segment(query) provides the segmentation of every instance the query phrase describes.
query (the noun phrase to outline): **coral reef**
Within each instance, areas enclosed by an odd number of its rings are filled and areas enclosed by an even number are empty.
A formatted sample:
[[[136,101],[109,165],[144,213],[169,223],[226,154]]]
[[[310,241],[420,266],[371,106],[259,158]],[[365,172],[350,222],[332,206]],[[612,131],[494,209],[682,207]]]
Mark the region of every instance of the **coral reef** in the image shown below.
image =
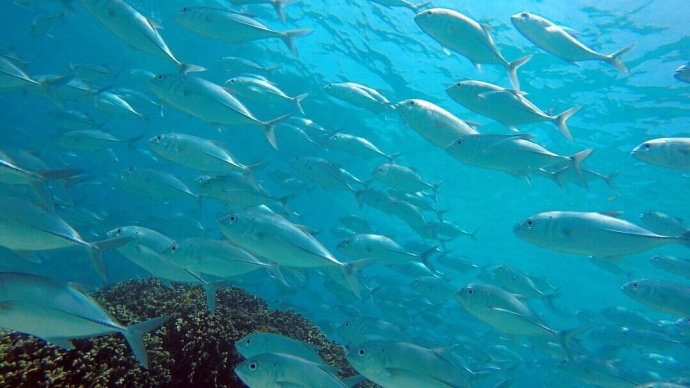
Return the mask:
[[[315,325],[293,311],[269,310],[264,301],[242,290],[234,288],[218,291],[216,313],[212,318],[206,309],[204,296],[200,287],[178,285],[171,290],[152,278],[142,281],[127,281],[97,293],[92,296],[121,323],[127,325],[161,315],[173,315],[167,323],[144,337],[150,361],[150,370],[145,370],[139,366],[121,335],[114,335],[74,340],[75,349],[69,351],[47,344],[43,341],[27,335],[15,333],[0,335],[0,386],[163,386],[168,387],[193,386],[242,387],[241,383],[232,370],[243,358],[233,349],[235,341],[252,332],[263,331],[281,334],[316,345],[323,359],[340,370],[342,378],[356,374],[344,357],[344,348],[326,338]]]

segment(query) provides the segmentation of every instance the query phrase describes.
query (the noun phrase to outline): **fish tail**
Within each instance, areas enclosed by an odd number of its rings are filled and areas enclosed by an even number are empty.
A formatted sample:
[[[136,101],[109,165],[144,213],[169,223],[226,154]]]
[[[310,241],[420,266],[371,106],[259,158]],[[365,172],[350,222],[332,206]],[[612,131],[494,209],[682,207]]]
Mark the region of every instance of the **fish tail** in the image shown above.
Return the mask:
[[[292,116],[292,112],[288,114],[284,115],[269,121],[265,122],[261,122],[266,138],[274,149],[278,149],[277,143],[274,130],[275,125],[287,119]]]
[[[680,243],[686,247],[690,248],[690,231],[689,231],[682,234],[678,237]]]
[[[124,245],[132,241],[132,237],[119,237],[110,239],[102,240],[91,243],[88,245],[90,258],[96,270],[103,280],[107,280],[107,270],[102,255],[104,251],[114,249]]]
[[[427,267],[431,268],[429,265],[429,260],[430,258],[434,253],[439,251],[438,246],[433,246],[433,247],[421,253],[419,256],[421,260],[419,260],[427,266]]]
[[[478,228],[473,231],[473,232],[466,234],[474,241],[472,242],[477,242],[476,235],[479,232],[480,228]]]
[[[270,0],[271,4],[273,7],[280,21],[284,24],[286,23],[286,20],[283,8],[285,1],[277,0]]]
[[[558,127],[561,132],[567,139],[572,141],[573,138],[567,126],[566,121],[574,114],[581,109],[581,106],[575,106],[563,112],[555,117],[555,121]]]
[[[511,84],[515,90],[519,90],[520,86],[519,81],[517,77],[517,72],[516,74],[518,68],[523,65],[527,62],[532,58],[532,54],[531,54],[508,63],[507,66],[508,70],[508,74]]]
[[[602,178],[609,187],[611,187],[617,194],[619,191],[619,189],[614,180],[614,179],[619,173],[619,171],[614,171],[614,172],[608,175],[604,176]]]
[[[385,157],[389,160],[391,164],[395,164],[395,158],[399,156],[401,154],[399,153],[394,153],[390,154],[386,154]]]
[[[256,179],[255,178],[253,174],[254,172],[255,171],[265,166],[268,162],[258,162],[248,165],[244,166],[242,170],[242,175],[253,185],[257,185]]]
[[[558,332],[561,346],[565,352],[568,359],[572,359],[572,351],[570,343],[574,337],[587,331],[591,328],[588,327],[581,327],[573,329],[565,330]]]
[[[123,334],[131,349],[136,359],[144,369],[148,369],[148,358],[143,339],[143,335],[159,327],[171,318],[170,314],[150,319],[127,327]]]
[[[298,195],[299,195],[299,192],[294,192],[279,198],[279,201],[284,210],[289,214],[293,212],[289,204],[289,202],[293,199]]]
[[[310,29],[299,29],[295,30],[285,31],[281,36],[281,37],[286,45],[295,56],[298,57],[298,53],[295,45],[294,44],[293,38],[310,34],[314,30]]]
[[[412,4],[409,4],[409,7],[415,12],[417,12],[422,8],[431,4],[431,1],[426,1],[416,5]]]
[[[309,93],[304,93],[294,97],[293,100],[295,103],[299,111],[303,116],[305,113],[302,106],[301,105],[301,101],[305,99],[305,98],[309,96]]]
[[[342,271],[345,279],[350,289],[358,299],[362,300],[361,289],[362,286],[358,278],[360,270],[373,263],[379,259],[370,259],[363,259],[345,263],[342,263]]]
[[[581,166],[582,161],[589,157],[594,150],[594,149],[590,148],[579,152],[569,157],[570,160],[574,169],[582,181],[584,186],[587,187],[586,179],[582,173]]]
[[[438,202],[438,188],[442,185],[443,181],[440,181],[432,185],[432,190],[434,195],[434,199],[437,204]]]
[[[628,73],[629,72],[627,68],[620,59],[621,56],[636,46],[636,43],[634,43],[612,54],[606,56],[605,59],[609,64],[618,70],[624,73]]]
[[[191,64],[179,63],[178,66],[178,70],[180,74],[187,74],[193,72],[203,72],[207,70],[207,69],[201,66]]]

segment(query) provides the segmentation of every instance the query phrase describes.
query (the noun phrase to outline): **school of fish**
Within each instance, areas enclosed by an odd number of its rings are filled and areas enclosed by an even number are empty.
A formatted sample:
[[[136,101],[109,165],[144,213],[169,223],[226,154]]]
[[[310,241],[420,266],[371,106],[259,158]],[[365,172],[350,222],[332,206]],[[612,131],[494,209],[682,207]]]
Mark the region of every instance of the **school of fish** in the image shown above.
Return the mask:
[[[277,301],[273,307],[294,309],[316,322],[324,333],[347,349],[347,361],[360,375],[341,378],[311,344],[276,334],[256,332],[234,343],[245,360],[233,371],[249,387],[352,387],[367,380],[383,387],[508,387],[513,386],[690,387],[690,246],[690,227],[666,206],[638,198],[632,187],[649,187],[651,199],[683,203],[690,161],[690,139],[679,129],[644,130],[639,138],[604,131],[598,115],[624,115],[644,98],[616,100],[626,79],[659,69],[646,67],[634,41],[616,41],[597,32],[599,19],[559,20],[586,28],[584,34],[550,20],[548,6],[510,3],[506,20],[489,15],[480,5],[449,1],[369,0],[322,2],[310,0],[151,1],[139,0],[12,0],[0,5],[13,37],[0,50],[0,220],[0,329],[33,335],[68,351],[74,339],[121,333],[142,368],[149,367],[143,336],[171,319],[163,315],[124,327],[87,294],[112,281],[153,276],[169,287],[182,283],[202,287],[209,315],[214,315],[217,291],[234,285]],[[658,76],[676,92],[665,97],[674,117],[686,114],[690,63]],[[390,58],[375,49],[377,32],[386,37]],[[647,208],[639,216],[626,210],[631,202]],[[427,59],[443,71],[433,75],[423,69]],[[80,56],[64,57],[63,47],[78,47]],[[20,38],[51,49],[44,52],[18,42]],[[579,84],[578,93],[564,94],[564,84]],[[362,61],[340,62],[340,56],[362,55]],[[429,92],[410,86],[420,76]],[[587,95],[591,91],[607,96],[605,103]],[[606,281],[605,292],[587,277]],[[604,104],[627,105],[610,113]],[[600,28],[615,36],[615,24]],[[611,82],[590,83],[591,76]]]

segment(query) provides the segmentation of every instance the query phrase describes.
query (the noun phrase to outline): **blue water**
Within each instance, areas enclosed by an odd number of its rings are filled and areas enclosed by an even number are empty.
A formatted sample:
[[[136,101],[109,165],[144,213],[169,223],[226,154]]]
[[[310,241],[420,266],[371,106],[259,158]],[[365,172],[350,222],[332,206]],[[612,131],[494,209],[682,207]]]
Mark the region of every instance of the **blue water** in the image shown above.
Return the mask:
[[[305,116],[326,129],[365,137],[387,153],[399,153],[396,162],[416,169],[428,183],[442,181],[435,207],[444,211],[443,217],[468,231],[479,230],[475,241],[461,237],[442,245],[481,268],[505,262],[558,288],[558,314],[534,302],[533,307],[551,327],[559,330],[582,326],[577,313],[594,315],[594,322],[611,324],[600,313],[607,307],[619,306],[639,311],[653,320],[673,321],[679,318],[642,305],[619,291],[628,278],[602,270],[582,256],[560,253],[530,245],[513,234],[513,226],[531,215],[548,210],[622,211],[622,218],[640,225],[639,214],[653,210],[682,218],[690,212],[687,200],[688,175],[684,172],[646,164],[629,156],[633,148],[648,139],[688,135],[690,85],[673,78],[673,71],[690,59],[687,5],[681,1],[629,1],[609,6],[596,1],[510,1],[473,3],[433,0],[433,6],[454,9],[490,26],[496,44],[508,61],[533,53],[533,58],[517,72],[522,88],[539,108],[560,112],[579,104],[583,108],[567,121],[575,141],[567,141],[547,122],[520,126],[522,132],[535,134],[534,141],[559,154],[569,155],[586,148],[596,149],[586,166],[605,175],[616,172],[617,193],[601,181],[592,181],[587,189],[569,183],[567,191],[547,179],[533,178],[530,183],[505,173],[463,165],[404,125],[395,112],[378,115],[328,96],[321,88],[330,82],[356,82],[377,89],[393,103],[414,97],[431,101],[463,119],[480,123],[479,132],[511,134],[505,126],[456,104],[444,91],[451,83],[472,78],[510,88],[504,67],[484,64],[480,73],[465,57],[446,51],[415,24],[411,9],[386,7],[363,0],[304,1],[285,7],[287,25],[279,23],[271,6],[257,5],[243,8],[273,29],[311,28],[314,33],[294,39],[300,57],[293,56],[278,38],[235,44],[200,36],[176,23],[171,15],[193,2],[130,0],[133,7],[165,28],[159,31],[179,60],[208,68],[198,76],[219,84],[238,74],[225,71],[219,59],[228,56],[247,58],[266,66],[281,65],[266,76],[289,95],[310,94],[303,104]],[[70,64],[104,65],[113,74],[88,82],[94,88],[116,92],[124,87],[144,94],[153,102],[130,101],[146,118],[113,115],[98,108],[90,98],[65,101],[62,107],[49,99],[20,89],[0,93],[0,148],[10,151],[28,150],[52,169],[71,167],[82,169],[88,177],[56,195],[56,201],[72,211],[60,213],[87,241],[105,238],[105,232],[122,225],[140,225],[155,229],[176,240],[196,236],[222,239],[216,220],[228,210],[216,200],[203,200],[201,208],[192,197],[163,201],[143,195],[128,195],[119,184],[118,174],[130,166],[155,168],[176,175],[196,191],[193,181],[200,173],[157,157],[146,147],[146,139],[166,132],[180,132],[222,141],[241,163],[267,162],[255,176],[275,197],[289,194],[268,177],[271,170],[279,170],[308,182],[289,166],[294,155],[318,156],[337,163],[364,181],[372,181],[371,171],[386,159],[368,160],[320,146],[307,146],[278,135],[279,150],[273,150],[256,126],[217,127],[181,112],[157,98],[132,71],[139,68],[155,74],[176,72],[174,64],[160,57],[132,49],[97,22],[77,2],[52,24],[43,24],[41,17],[64,11],[59,1],[31,1],[21,5],[6,0],[0,7],[1,53],[23,60],[22,69],[33,78],[43,74],[69,75]],[[260,271],[237,279],[236,284],[266,299],[274,307],[295,309],[318,324],[329,338],[347,344],[337,327],[359,315],[393,322],[407,331],[412,342],[428,348],[448,347],[462,340],[485,348],[475,337],[493,329],[465,313],[453,297],[422,309],[389,291],[365,296],[361,301],[324,291],[324,278],[315,270],[303,270],[304,278],[287,270],[290,288]],[[320,242],[342,261],[349,260],[335,248],[341,237],[331,232],[343,215],[355,214],[367,218],[377,231],[403,244],[441,245],[439,241],[421,238],[401,220],[369,207],[360,208],[351,193],[323,189],[312,183],[313,189],[300,191],[290,203],[292,222],[308,226]],[[599,52],[612,53],[634,42],[637,46],[621,58],[631,73],[621,73],[599,60],[569,64],[535,47],[511,25],[510,15],[526,10],[577,30],[581,41]],[[690,348],[678,344],[663,350],[620,344],[618,369],[639,383],[690,378]],[[63,131],[50,118],[62,109],[85,112],[106,131],[121,139],[143,136],[136,143],[94,153],[66,150],[54,144]],[[499,342],[518,355],[517,367],[498,369],[475,383],[482,387],[512,377],[516,386],[538,386],[567,377],[546,352],[526,347],[526,338]],[[1,263],[3,270],[30,272],[98,285],[102,284],[81,250],[41,252],[39,265],[4,249]],[[653,278],[688,284],[688,279],[664,272],[647,262],[653,254],[689,255],[680,245],[668,245],[622,258],[617,264],[633,278]],[[113,251],[106,255],[110,282],[148,275]],[[464,274],[440,267],[449,287],[457,289],[471,282],[482,282],[479,269]],[[247,104],[256,117],[265,121],[285,112],[275,107]],[[679,362],[670,367],[643,360],[640,356],[651,352],[673,357]],[[403,313],[382,312],[372,301],[384,297]],[[422,297],[408,287],[411,278],[392,289],[417,300]],[[582,340],[594,355],[600,344],[585,333]],[[384,270],[375,266],[362,271],[367,280]],[[170,221],[172,214],[184,215],[180,224]],[[94,212],[98,218],[76,213],[81,210]],[[1,191],[16,194],[15,188],[5,186]],[[363,281],[374,289],[377,281]],[[678,342],[690,340],[675,334]]]

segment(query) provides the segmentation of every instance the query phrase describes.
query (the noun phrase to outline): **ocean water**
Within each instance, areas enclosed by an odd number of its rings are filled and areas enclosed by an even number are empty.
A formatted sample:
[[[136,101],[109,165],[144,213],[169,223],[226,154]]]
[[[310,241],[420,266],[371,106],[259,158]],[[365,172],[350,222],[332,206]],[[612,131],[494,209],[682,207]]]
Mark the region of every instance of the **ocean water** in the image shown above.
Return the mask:
[[[430,195],[423,196],[446,220],[477,236],[446,239],[420,235],[402,219],[358,202],[351,191],[323,188],[291,167],[294,156],[321,157],[344,168],[371,188],[388,189],[371,174],[386,158],[363,158],[327,147],[317,133],[310,143],[277,124],[278,150],[271,148],[258,125],[221,126],[195,118],[158,98],[147,85],[152,75],[177,73],[177,66],[163,56],[134,49],[102,25],[77,1],[5,1],[2,6],[0,51],[37,82],[59,75],[55,88],[22,87],[0,90],[0,148],[10,156],[25,151],[43,161],[46,167],[31,167],[12,157],[19,166],[34,170],[77,168],[84,178],[48,185],[58,213],[87,241],[104,240],[108,231],[127,225],[147,226],[179,241],[192,237],[223,239],[217,220],[239,209],[213,199],[185,196],[169,199],[126,186],[119,176],[129,168],[149,168],[173,174],[197,193],[196,176],[217,174],[192,169],[161,158],[146,145],[148,139],[175,131],[221,142],[242,164],[264,163],[253,175],[274,198],[290,195],[288,221],[303,226],[340,261],[352,261],[336,247],[345,236],[337,230],[342,216],[355,215],[366,218],[378,234],[392,238],[414,254],[434,247],[462,257],[476,268],[462,273],[437,263],[439,252],[430,257],[442,285],[448,290],[458,290],[470,283],[502,284],[490,276],[492,265],[507,264],[556,288],[555,310],[538,300],[528,301],[535,314],[554,330],[589,328],[576,336],[579,348],[567,368],[533,338],[502,333],[466,312],[451,292],[429,295],[410,287],[416,277],[375,263],[361,270],[362,296],[359,300],[319,270],[283,267],[286,285],[264,270],[234,278],[232,283],[267,300],[273,308],[294,309],[316,323],[330,339],[353,346],[340,326],[369,318],[392,323],[406,333],[406,341],[430,349],[447,349],[462,342],[487,357],[467,353],[456,355],[474,386],[492,386],[500,381],[518,386],[609,386],[658,381],[690,382],[690,332],[676,321],[683,318],[637,302],[621,291],[622,284],[634,279],[647,278],[690,285],[689,279],[656,268],[648,259],[656,254],[688,257],[690,251],[678,244],[668,244],[604,262],[621,271],[616,274],[592,263],[587,256],[564,253],[530,244],[513,233],[515,224],[544,211],[620,212],[620,218],[644,227],[639,215],[655,210],[683,220],[690,211],[687,200],[688,174],[682,170],[648,164],[629,155],[637,145],[655,138],[688,136],[690,85],[673,77],[675,70],[690,60],[689,17],[682,1],[631,1],[609,5],[594,1],[516,1],[480,2],[432,1],[434,7],[454,9],[489,27],[498,50],[510,61],[532,53],[533,57],[517,71],[521,89],[538,108],[556,113],[582,106],[567,122],[574,140],[566,140],[549,121],[518,126],[521,133],[534,134],[532,141],[561,156],[591,148],[595,151],[583,164],[602,175],[614,174],[615,188],[596,178],[585,188],[569,181],[564,189],[550,179],[534,176],[529,179],[461,163],[405,125],[396,108],[377,114],[327,94],[323,88],[330,83],[355,82],[375,89],[393,103],[409,99],[425,99],[478,126],[480,134],[515,134],[508,127],[455,103],[444,90],[457,81],[477,80],[511,88],[504,66],[484,63],[480,72],[466,57],[445,48],[419,28],[411,8],[383,6],[367,0],[300,1],[284,7],[287,22],[282,25],[271,6],[260,4],[236,7],[224,2],[129,0],[137,11],[161,25],[160,33],[178,60],[208,69],[194,75],[218,84],[249,71],[228,71],[221,58],[240,57],[278,69],[252,72],[269,80],[290,96],[310,93],[303,101],[304,116],[288,104],[267,104],[239,98],[259,120],[265,121],[289,113],[312,120],[330,133],[341,132],[366,138],[387,154],[396,154],[395,163],[412,168],[429,183],[441,182],[436,203]],[[24,272],[97,286],[149,275],[116,252],[105,252],[108,280],[101,280],[83,252],[77,249],[43,251],[29,255],[2,248],[0,264],[3,271]],[[234,43],[202,36],[175,22],[183,7],[203,5],[246,11],[274,30],[312,29],[310,34],[293,38],[299,56],[292,54],[279,38]],[[535,46],[512,25],[510,16],[525,10],[576,30],[579,41],[606,55],[636,43],[621,59],[630,72],[621,72],[601,61],[567,62]],[[85,113],[98,128],[120,139],[136,139],[95,152],[60,147],[58,138],[77,124],[62,126],[58,118],[69,110]],[[603,327],[645,329],[606,317],[604,310],[615,306],[635,311],[657,323],[654,332],[664,336],[665,346],[643,339],[603,339],[594,332]],[[106,91],[123,97],[139,115],[97,101]],[[59,84],[81,79],[93,92],[66,92]],[[26,187],[2,185],[3,194],[36,199]],[[305,184],[288,190],[272,179],[279,172]],[[439,220],[433,212],[423,213],[429,225]],[[72,70],[97,65],[101,73]]]

